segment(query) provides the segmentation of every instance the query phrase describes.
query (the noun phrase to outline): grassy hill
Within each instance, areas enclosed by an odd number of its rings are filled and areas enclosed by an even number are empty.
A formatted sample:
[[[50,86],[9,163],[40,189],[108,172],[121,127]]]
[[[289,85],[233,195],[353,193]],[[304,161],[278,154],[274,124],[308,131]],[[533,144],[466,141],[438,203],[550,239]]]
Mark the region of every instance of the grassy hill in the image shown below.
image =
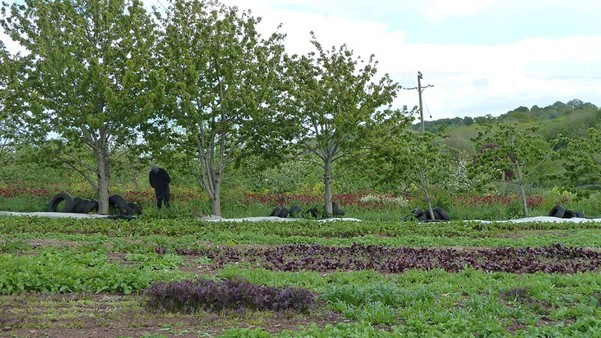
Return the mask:
[[[464,117],[448,118],[431,121],[425,121],[425,130],[439,135],[445,138],[448,145],[472,155],[475,151],[471,139],[475,137],[485,124],[499,122],[517,122],[526,126],[537,125],[541,134],[547,140],[551,140],[560,134],[565,136],[576,135],[583,135],[587,129],[601,124],[601,109],[592,103],[585,103],[577,98],[566,103],[557,102],[542,108],[536,105],[530,108],[521,106],[499,116],[486,115],[477,117]],[[419,130],[420,123],[412,125],[414,130]]]

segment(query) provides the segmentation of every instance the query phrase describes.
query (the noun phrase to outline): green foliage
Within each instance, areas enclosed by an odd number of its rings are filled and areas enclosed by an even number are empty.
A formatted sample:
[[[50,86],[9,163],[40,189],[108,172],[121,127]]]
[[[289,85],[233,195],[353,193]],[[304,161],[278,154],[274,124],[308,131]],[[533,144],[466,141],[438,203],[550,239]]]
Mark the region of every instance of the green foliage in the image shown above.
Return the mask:
[[[14,294],[24,292],[43,292],[58,293],[81,292],[115,292],[128,294],[132,292],[141,290],[148,286],[152,279],[150,275],[109,263],[105,253],[99,252],[75,253],[69,250],[53,249],[48,249],[37,255],[19,256],[14,256],[10,254],[4,254],[0,256],[0,268],[4,272],[0,278],[0,294]]]
[[[312,183],[320,181],[318,166],[306,161],[302,161],[298,159],[294,158],[272,168],[265,169],[253,174],[251,178],[252,180],[249,187],[251,191],[275,193],[285,193],[310,192],[312,187]]]
[[[251,329],[241,328],[232,328],[224,331],[219,337],[222,338],[269,338],[273,336],[269,332],[262,329],[255,328]]]
[[[41,217],[0,217],[0,234],[23,240],[25,235],[33,233],[48,238],[72,238],[79,240],[91,238],[113,243],[117,252],[130,253],[144,253],[153,252],[155,247],[160,246],[172,253],[178,248],[192,248],[198,245],[198,241],[225,244],[247,244],[251,243],[264,244],[306,244],[349,245],[356,243],[395,246],[437,247],[455,244],[467,246],[527,246],[550,245],[559,241],[567,245],[599,246],[601,239],[593,234],[599,230],[599,224],[594,222],[578,223],[509,223],[453,222],[443,225],[436,223],[419,224],[415,222],[381,221],[346,222],[326,222],[304,221],[286,223],[286,228],[280,222],[199,222],[195,220],[167,219],[116,221],[100,219],[49,219]],[[113,237],[133,238],[139,240],[135,242],[112,241]],[[563,239],[560,234],[571,234]],[[513,234],[523,230],[524,234]]]
[[[544,141],[540,135],[536,133],[538,127],[521,128],[515,123],[502,123],[495,125],[490,125],[474,140],[477,146],[481,150],[476,158],[475,167],[478,172],[498,173],[499,176],[509,180],[513,178],[519,187],[519,195],[522,201],[522,210],[520,214],[524,216],[528,216],[528,207],[525,189],[527,180],[531,178],[541,164],[553,156],[551,145]]]
[[[337,302],[332,305],[333,309],[340,313],[345,317],[349,319],[368,322],[372,324],[393,324],[397,319],[396,311],[389,306],[382,303],[382,302],[377,301],[375,302],[370,302],[357,307],[349,305],[343,302]]]
[[[175,255],[178,249],[198,249],[209,243],[229,247],[246,239],[253,248],[277,237],[280,242],[305,241],[343,245],[359,243],[424,246],[451,246],[471,250],[469,246],[538,247],[560,241],[566,245],[580,247],[601,247],[598,223],[497,223],[457,222],[430,224],[387,222],[306,222],[281,224],[265,222],[251,223],[214,223],[180,219],[159,219],[118,222],[113,221],[2,217],[0,221],[0,235],[4,239],[0,256],[0,289],[3,294],[20,295],[26,292],[65,293],[94,292],[124,293],[141,291],[154,281],[182,280],[185,275],[173,269],[181,265],[183,256]],[[219,317],[231,330],[224,331],[224,335],[265,336],[268,329],[272,336],[291,337],[305,336],[326,337],[341,335],[362,337],[403,336],[427,337],[462,336],[467,332],[491,336],[532,335],[585,336],[599,329],[599,286],[601,282],[598,272],[571,274],[517,274],[482,271],[468,268],[455,273],[438,270],[408,270],[401,274],[384,274],[373,271],[283,272],[257,268],[246,263],[228,265],[216,270],[210,268],[218,261],[201,256],[195,264],[202,264],[208,279],[217,281],[242,279],[254,284],[280,288],[288,286],[308,289],[319,297],[318,306],[311,314],[295,315],[294,319],[307,323],[307,327],[295,329],[290,327],[278,333],[262,324],[238,329],[244,317],[233,313]],[[325,325],[312,325],[313,320],[303,316],[321,316]],[[348,322],[327,325],[329,317],[339,323],[341,317]],[[29,245],[34,239],[36,247]]]
[[[441,140],[431,133],[410,133],[386,135],[373,148],[372,156],[373,166],[377,166],[382,169],[378,172],[382,180],[408,184],[408,191],[417,196],[425,202],[427,210],[433,210],[437,189],[448,188],[447,184],[453,181],[452,174],[455,165],[446,146]],[[382,161],[387,164],[381,166]]]
[[[362,287],[352,285],[332,286],[328,288],[322,297],[330,303],[343,302],[355,306],[360,306],[365,304],[378,302],[384,305],[391,306],[405,306],[402,293],[392,284],[379,284]]]
[[[577,192],[583,195],[590,194],[590,190],[582,189],[582,187],[599,187],[601,183],[601,132],[596,128],[589,128],[584,136],[578,136],[569,138],[561,137],[559,142],[566,145],[559,152],[564,169],[563,175],[566,188],[573,192]]]
[[[33,197],[25,195],[20,196],[15,196],[9,200],[5,200],[0,203],[0,209],[4,211],[23,212],[40,212],[47,211],[48,203],[50,201],[50,197],[43,197],[39,196]]]
[[[188,1],[175,0],[171,2],[166,12],[154,12],[164,34],[158,45],[160,82],[160,96],[157,101],[158,108],[153,125],[147,127],[146,137],[155,155],[170,154],[169,158],[179,160],[178,165],[194,172],[203,191],[207,193],[212,203],[211,214],[221,216],[221,186],[229,167],[259,153],[269,160],[276,159],[290,137],[294,123],[279,109],[284,97],[281,81],[284,36],[277,32],[265,39],[259,33],[255,26],[261,21],[246,11],[239,13],[237,7],[229,7],[212,0]]]
[[[453,217],[458,219],[465,220],[485,220],[490,221],[511,219],[508,209],[506,205],[498,204],[482,205],[471,208],[466,208],[464,204],[460,201],[456,201],[458,202],[453,203],[452,207],[446,210],[452,211]]]
[[[359,322],[357,323],[340,323],[335,325],[329,324],[322,328],[318,327],[316,324],[312,324],[307,328],[298,332],[294,332],[290,330],[286,330],[281,333],[279,337],[311,337],[318,338],[341,337],[358,338],[395,337],[399,334],[372,326],[369,322]]]
[[[362,321],[366,321],[375,324],[390,324],[395,322],[398,317],[393,307],[402,306],[403,302],[402,295],[394,285],[390,284],[371,285],[373,286],[359,287],[354,285],[330,286],[322,296],[332,308],[344,315],[347,318]]]
[[[254,283],[265,285],[271,285],[281,287],[288,285],[294,285],[314,291],[321,290],[327,285],[327,281],[323,280],[319,273],[310,271],[293,274],[284,272],[272,271],[264,269],[247,269],[237,265],[235,266],[227,265],[218,272],[217,276],[221,279],[229,279],[242,278],[253,282]]]
[[[463,118],[460,117],[439,119],[434,121],[424,121],[424,128],[426,132],[435,133],[439,133],[444,130],[460,128],[467,126],[471,126],[475,121],[472,117],[467,116]],[[412,130],[417,131],[421,130],[421,124],[418,123],[411,126]]]
[[[124,147],[137,142],[139,126],[147,121],[153,96],[148,69],[152,63],[150,49],[154,44],[154,32],[150,19],[141,2],[124,0],[109,2],[90,1],[77,4],[72,2],[48,2],[41,0],[32,0],[22,4],[3,4],[0,22],[5,31],[28,52],[25,56],[17,56],[13,71],[18,73],[14,91],[15,101],[23,104],[20,110],[11,111],[11,118],[20,122],[31,137],[43,147],[48,146],[47,158],[54,159],[83,175],[98,192],[100,213],[107,213],[110,181],[110,162]],[[47,141],[49,134],[53,141]]]
[[[6,240],[8,241],[0,242],[0,253],[16,254],[25,252],[32,249],[32,246],[28,243],[22,240]]]
[[[562,276],[545,274],[525,275],[480,272],[468,269],[458,273],[447,273],[439,270],[425,271],[414,270],[399,274],[382,276],[377,274],[349,272],[322,276],[314,281],[320,287],[323,296],[331,305],[333,309],[350,318],[362,318],[363,320],[334,327],[330,325],[323,328],[311,327],[299,332],[284,331],[280,336],[305,336],[320,337],[335,334],[386,336],[461,336],[471,331],[489,335],[509,336],[508,328],[518,322],[530,332],[557,332],[562,333],[589,332],[598,328],[598,321],[591,318],[591,313],[597,313],[599,276],[595,273]],[[403,319],[402,324],[392,325],[389,331],[378,331],[372,326],[395,317]],[[548,326],[534,326],[543,318],[554,318]],[[272,275],[272,283],[278,283],[280,272],[264,272]],[[586,319],[573,324],[568,324],[581,315]],[[239,271],[253,282],[252,274]],[[269,280],[268,276],[262,276],[259,280]],[[393,323],[399,323],[397,318]]]
[[[444,136],[447,144],[455,149],[463,150],[469,155],[474,155],[474,146],[466,147],[467,142],[477,137],[478,130],[494,124],[515,123],[517,114],[523,117],[520,126],[527,130],[533,127],[537,128],[534,135],[548,142],[553,142],[560,136],[564,143],[560,142],[557,147],[560,152],[560,156],[552,161],[547,161],[539,166],[530,176],[526,183],[544,187],[563,186],[587,194],[587,186],[581,186],[595,171],[590,171],[586,173],[584,169],[581,175],[574,174],[574,178],[580,178],[579,182],[572,181],[568,176],[572,174],[562,169],[562,165],[567,162],[573,166],[577,166],[580,158],[577,154],[579,150],[574,151],[574,157],[569,150],[561,151],[567,144],[567,140],[583,138],[587,136],[587,130],[592,127],[597,129],[601,121],[601,110],[596,106],[590,103],[584,103],[579,100],[573,100],[567,103],[558,102],[545,107],[534,106],[529,109],[523,106],[497,117],[485,116],[473,118],[477,122],[468,126],[457,123],[449,123],[448,119],[426,122],[426,129]],[[541,180],[550,175],[553,180]],[[594,188],[597,184],[588,186]],[[583,168],[588,166],[582,164]]]
[[[52,191],[63,191],[70,182],[80,180],[80,176],[74,179],[74,171],[49,166],[47,162],[51,162],[46,156],[50,155],[38,147],[25,144],[18,147],[10,154],[10,161],[0,167],[0,181],[3,186],[17,188],[25,192],[28,188],[35,189],[44,189]]]
[[[152,253],[142,254],[134,253],[130,253],[126,255],[126,260],[137,264],[139,269],[144,270],[169,270],[176,269],[183,264],[183,259],[180,255],[170,254],[160,255]]]
[[[540,133],[548,142],[560,134],[572,136],[583,135],[590,126],[598,125],[601,116],[599,108],[591,103],[585,103],[580,100],[576,99],[566,103],[558,102],[545,107],[534,106],[529,109],[522,106],[496,117],[489,114],[485,116],[444,119],[432,121],[425,121],[426,131],[439,134],[443,132],[465,140],[469,140],[476,136],[476,128],[493,123],[513,123],[518,122],[526,127],[537,125],[540,129]],[[417,131],[420,125],[416,124],[411,127]]]
[[[326,215],[332,215],[332,175],[334,163],[346,158],[355,159],[381,130],[379,126],[390,123],[406,125],[409,120],[402,111],[392,109],[392,104],[400,87],[397,83],[393,82],[387,74],[379,79],[374,79],[377,75],[377,63],[373,55],[366,62],[359,57],[355,57],[353,52],[344,45],[325,50],[312,32],[311,43],[317,51],[303,55],[293,55],[286,59],[288,82],[288,110],[295,118],[300,129],[298,146],[303,155],[316,158],[323,168],[324,197],[325,211]]]
[[[0,125],[0,165],[7,161],[10,155],[10,151],[13,147],[13,143],[16,135],[16,126],[10,123],[8,98],[10,91],[10,85],[12,81],[10,78],[10,69],[9,69],[11,62],[9,54],[5,47],[4,43],[0,40],[0,118],[3,122]]]

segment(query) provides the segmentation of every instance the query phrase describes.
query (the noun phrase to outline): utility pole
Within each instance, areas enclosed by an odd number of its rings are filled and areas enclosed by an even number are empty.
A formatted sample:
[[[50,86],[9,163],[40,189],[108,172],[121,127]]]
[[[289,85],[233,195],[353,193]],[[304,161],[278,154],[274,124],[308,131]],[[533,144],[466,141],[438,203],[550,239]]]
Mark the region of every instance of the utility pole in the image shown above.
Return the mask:
[[[426,88],[434,87],[435,86],[429,84],[424,87],[421,86],[421,81],[423,78],[422,72],[418,71],[417,79],[418,83],[418,87],[406,88],[404,89],[409,90],[413,90],[417,89],[418,90],[419,100],[419,106],[421,125],[421,132],[424,133],[425,131],[424,120],[423,115],[422,94],[423,90]]]

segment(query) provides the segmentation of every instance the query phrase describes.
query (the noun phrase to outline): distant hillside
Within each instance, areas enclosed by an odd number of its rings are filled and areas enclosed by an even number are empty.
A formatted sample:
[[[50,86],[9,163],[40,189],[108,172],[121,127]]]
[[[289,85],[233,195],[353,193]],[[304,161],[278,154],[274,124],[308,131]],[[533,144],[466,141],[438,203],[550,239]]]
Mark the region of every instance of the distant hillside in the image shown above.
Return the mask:
[[[424,121],[424,130],[435,133],[441,130],[451,128],[465,126],[470,126],[475,123],[480,123],[480,124],[497,121],[537,122],[544,122],[548,120],[560,119],[567,116],[574,115],[586,115],[590,117],[598,118],[600,108],[591,103],[585,103],[578,99],[574,99],[566,103],[558,102],[543,108],[536,105],[530,108],[522,106],[496,117],[489,114],[478,117],[463,117],[447,118],[431,121]],[[413,130],[418,130],[422,127],[418,121],[412,125]]]
[[[489,115],[479,117],[449,118],[432,121],[425,121],[424,126],[425,130],[443,136],[449,145],[455,148],[469,152],[473,152],[471,141],[477,134],[482,125],[489,123],[514,121],[525,125],[536,124],[544,138],[549,140],[560,134],[567,136],[572,135],[582,135],[588,128],[597,126],[601,127],[601,109],[591,103],[585,103],[577,98],[566,103],[558,102],[543,108],[536,105],[530,108],[522,106],[496,117]],[[412,124],[413,129],[420,130],[421,123]]]

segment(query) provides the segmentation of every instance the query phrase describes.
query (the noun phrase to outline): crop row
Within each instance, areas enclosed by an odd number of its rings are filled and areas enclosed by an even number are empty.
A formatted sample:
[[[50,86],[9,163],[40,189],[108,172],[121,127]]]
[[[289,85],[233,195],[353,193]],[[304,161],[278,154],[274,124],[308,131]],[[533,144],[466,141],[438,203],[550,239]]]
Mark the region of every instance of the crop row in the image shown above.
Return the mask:
[[[445,237],[457,237],[462,236],[479,238],[488,236],[492,234],[510,231],[541,230],[601,229],[601,223],[588,222],[584,223],[550,223],[536,222],[519,224],[510,222],[504,223],[455,222],[443,225],[437,223],[421,224],[414,222],[372,222],[368,221],[358,222],[318,222],[301,220],[284,224],[276,222],[205,222],[196,220],[150,219],[139,219],[128,222],[108,221],[104,219],[50,219],[38,217],[20,218],[2,217],[0,221],[0,233],[7,234],[29,233],[92,234],[101,234],[113,237],[120,236],[138,236],[155,235],[179,237],[189,235],[203,236],[210,234],[230,232],[240,234],[248,231],[261,236],[274,235],[285,237],[298,236],[319,237],[326,238],[330,237],[347,238],[370,235],[379,236],[416,236],[423,235]]]
[[[247,309],[254,310],[266,310],[279,311],[292,310],[300,312],[307,312],[315,303],[314,296],[310,291],[300,288],[285,287],[281,288],[253,284],[242,280],[228,280],[221,282],[201,279],[197,280],[189,280],[165,282],[157,282],[144,291],[147,308],[156,311],[179,312],[194,312],[199,310],[214,311],[234,310],[239,311]]]
[[[183,255],[199,255],[209,257],[218,267],[230,263],[247,262],[252,265],[272,270],[289,271],[309,270],[322,272],[341,271],[372,270],[387,273],[398,273],[413,269],[431,270],[440,269],[450,272],[457,272],[468,267],[489,272],[530,273],[542,272],[547,273],[569,273],[601,271],[601,252],[588,249],[565,247],[560,244],[537,248],[494,248],[490,249],[438,248],[415,248],[401,247],[397,248],[371,245],[362,245],[356,244],[349,247],[339,247],[316,245],[305,245],[293,244],[266,248],[260,247],[245,248],[233,247],[212,247],[200,249],[176,249],[177,253]]]
[[[129,293],[143,289],[149,285],[154,277],[150,271],[141,268],[137,269],[109,261],[105,253],[95,251],[74,253],[68,249],[58,249],[50,248],[37,255],[20,255],[4,254],[0,255],[0,295],[15,294],[26,292],[60,293],[83,292],[92,292],[97,293],[104,292]]]

